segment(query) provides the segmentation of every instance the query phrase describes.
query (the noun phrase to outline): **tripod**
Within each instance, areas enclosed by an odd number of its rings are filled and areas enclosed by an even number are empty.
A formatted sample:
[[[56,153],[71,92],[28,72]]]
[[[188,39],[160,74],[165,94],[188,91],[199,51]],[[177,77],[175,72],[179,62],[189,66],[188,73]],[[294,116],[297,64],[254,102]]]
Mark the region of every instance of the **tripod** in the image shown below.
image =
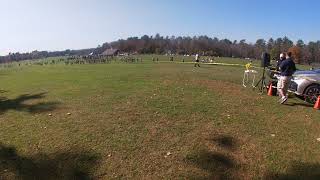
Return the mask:
[[[266,87],[267,87],[266,83],[266,79],[265,75],[266,67],[263,68],[263,73],[261,78],[254,87],[254,89],[259,87],[260,92],[263,93]]]

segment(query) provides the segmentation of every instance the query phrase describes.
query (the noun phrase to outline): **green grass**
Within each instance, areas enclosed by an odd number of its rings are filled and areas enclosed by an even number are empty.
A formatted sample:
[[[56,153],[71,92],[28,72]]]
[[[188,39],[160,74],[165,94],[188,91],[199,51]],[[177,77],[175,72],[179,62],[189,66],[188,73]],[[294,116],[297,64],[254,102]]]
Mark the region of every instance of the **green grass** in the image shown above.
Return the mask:
[[[191,63],[163,63],[170,57],[160,56],[161,63],[152,63],[151,56],[143,56],[143,62],[130,64],[120,63],[89,65],[72,65],[24,66],[1,69],[0,75],[2,94],[0,109],[0,179],[123,179],[223,179],[228,178],[235,179],[288,178],[315,179],[319,178],[320,166],[319,138],[320,114],[299,99],[291,98],[286,105],[282,106],[277,103],[277,98],[258,94],[258,92],[241,86],[243,67],[204,65],[195,69]],[[221,58],[217,62],[245,64],[244,60]]]

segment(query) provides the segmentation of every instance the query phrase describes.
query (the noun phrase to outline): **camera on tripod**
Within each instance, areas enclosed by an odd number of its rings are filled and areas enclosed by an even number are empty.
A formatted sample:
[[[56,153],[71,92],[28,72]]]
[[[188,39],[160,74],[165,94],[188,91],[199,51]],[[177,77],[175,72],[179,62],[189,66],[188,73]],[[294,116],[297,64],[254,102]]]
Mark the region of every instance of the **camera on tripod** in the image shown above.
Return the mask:
[[[258,88],[259,87],[260,92],[263,93],[265,88],[267,87],[265,73],[266,75],[266,68],[270,67],[271,66],[270,61],[271,63],[271,57],[269,53],[265,52],[263,52],[261,58],[261,67],[263,67],[263,71],[262,76],[258,82],[254,87],[254,88]]]
[[[265,52],[263,54],[262,52],[261,61],[261,67],[265,67],[264,68],[271,66],[270,61],[271,63],[271,57],[269,53]]]

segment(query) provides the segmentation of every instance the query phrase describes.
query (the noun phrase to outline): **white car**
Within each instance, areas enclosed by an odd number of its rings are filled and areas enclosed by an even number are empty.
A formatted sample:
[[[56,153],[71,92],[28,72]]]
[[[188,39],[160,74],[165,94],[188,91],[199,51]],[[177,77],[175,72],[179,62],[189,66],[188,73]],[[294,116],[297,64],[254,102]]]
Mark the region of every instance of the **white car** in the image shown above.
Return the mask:
[[[294,93],[298,96],[304,99],[308,102],[314,104],[316,103],[317,99],[320,95],[320,69],[316,69],[318,70],[302,71],[296,71],[294,75],[289,87],[289,91],[293,92]]]

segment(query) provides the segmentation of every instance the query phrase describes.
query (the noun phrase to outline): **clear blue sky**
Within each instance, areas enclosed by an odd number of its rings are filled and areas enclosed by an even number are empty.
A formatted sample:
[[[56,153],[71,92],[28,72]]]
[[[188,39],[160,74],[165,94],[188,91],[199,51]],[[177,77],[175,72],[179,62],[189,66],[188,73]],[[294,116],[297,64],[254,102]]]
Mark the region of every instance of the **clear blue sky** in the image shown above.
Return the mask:
[[[26,52],[34,50],[54,50],[75,49],[95,47],[100,44],[131,36],[154,35],[158,33],[164,36],[169,35],[182,36],[207,35],[211,37],[226,38],[233,40],[247,39],[247,41],[252,42],[259,38],[267,39],[271,37],[275,38],[286,36],[293,40],[302,39],[306,42],[320,40],[320,10],[320,1],[316,0],[0,0],[0,56],[12,52]]]

